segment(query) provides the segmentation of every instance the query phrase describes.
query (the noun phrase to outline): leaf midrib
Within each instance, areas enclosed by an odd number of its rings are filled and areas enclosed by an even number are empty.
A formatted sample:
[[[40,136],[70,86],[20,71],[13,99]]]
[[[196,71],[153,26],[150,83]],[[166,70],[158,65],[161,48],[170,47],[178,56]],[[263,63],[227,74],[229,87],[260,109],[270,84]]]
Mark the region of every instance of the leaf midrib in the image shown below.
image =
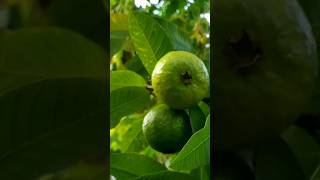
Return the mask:
[[[143,29],[139,22],[136,18],[134,14],[132,14],[133,19],[140,30],[140,31],[144,33],[141,33],[144,38],[144,39],[146,42],[149,48],[150,50],[151,48],[153,59],[156,61],[157,60],[155,54],[154,50],[151,46],[151,45],[148,40],[148,39],[145,34],[145,30],[144,32]]]

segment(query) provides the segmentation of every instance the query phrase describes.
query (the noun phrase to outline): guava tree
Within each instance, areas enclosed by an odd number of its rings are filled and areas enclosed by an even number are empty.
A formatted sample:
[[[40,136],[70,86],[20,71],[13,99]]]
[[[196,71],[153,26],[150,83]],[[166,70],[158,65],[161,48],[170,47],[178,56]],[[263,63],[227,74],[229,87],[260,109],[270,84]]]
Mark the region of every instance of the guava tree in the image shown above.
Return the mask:
[[[110,159],[110,174],[117,179],[210,179],[210,130],[209,73],[210,69],[209,23],[205,17],[209,11],[209,2],[200,0],[196,1],[145,1],[147,5],[139,5],[139,1],[125,1],[110,1],[110,119],[111,154]]]

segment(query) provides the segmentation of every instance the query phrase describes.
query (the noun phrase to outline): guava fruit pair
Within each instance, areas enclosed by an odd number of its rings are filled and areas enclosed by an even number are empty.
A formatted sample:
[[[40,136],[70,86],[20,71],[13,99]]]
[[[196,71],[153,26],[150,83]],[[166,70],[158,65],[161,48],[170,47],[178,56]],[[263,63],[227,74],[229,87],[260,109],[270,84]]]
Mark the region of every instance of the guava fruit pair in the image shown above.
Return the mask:
[[[308,105],[313,89],[318,69],[316,44],[309,23],[297,1],[293,0],[270,0],[266,1],[254,0],[224,0],[213,2],[214,25],[212,46],[214,82],[212,87],[214,91],[213,97],[214,113],[213,129],[215,146],[217,150],[231,150],[248,147],[279,134],[299,117]]]
[[[213,86],[214,92],[213,96],[214,114],[213,128],[215,147],[218,151],[230,151],[251,146],[278,135],[299,117],[306,109],[312,96],[316,78],[318,74],[317,53],[316,45],[310,25],[300,5],[294,0],[273,0],[265,1],[249,0],[245,1],[239,0],[226,0],[222,1],[215,1],[213,6],[214,20],[214,40],[212,45],[214,82]],[[159,74],[167,75],[163,78],[157,78],[152,82],[156,94],[163,102],[176,109],[185,108],[202,98],[192,97],[192,93],[204,97],[204,92],[197,93],[197,90],[186,93],[183,84],[187,86],[190,80],[197,76],[189,77],[189,72],[184,72],[169,58],[164,61],[172,62],[172,67],[163,68],[160,60],[153,74],[154,78]],[[189,89],[205,89],[205,86],[200,85]],[[187,97],[185,103],[182,97]],[[187,65],[183,66],[195,69]]]
[[[183,109],[191,107],[198,104],[203,98],[208,96],[209,92],[209,75],[203,62],[193,54],[185,51],[172,51],[163,56],[156,65],[152,75],[152,86],[156,97],[159,101],[159,105],[157,105],[148,112],[144,119],[143,126],[143,132],[149,145],[156,150],[163,153],[174,153],[180,151],[192,134],[192,131],[188,114]]]

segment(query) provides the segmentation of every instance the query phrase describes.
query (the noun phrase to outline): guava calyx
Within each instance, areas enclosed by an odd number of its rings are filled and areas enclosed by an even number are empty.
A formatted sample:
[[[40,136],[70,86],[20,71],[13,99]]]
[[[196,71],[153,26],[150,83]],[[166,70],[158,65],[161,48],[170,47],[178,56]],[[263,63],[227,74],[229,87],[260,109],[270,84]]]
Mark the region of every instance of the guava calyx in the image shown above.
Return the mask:
[[[181,81],[186,85],[188,85],[192,83],[192,78],[191,74],[187,71],[185,71],[185,72],[181,74]]]
[[[243,70],[253,66],[258,60],[261,60],[262,54],[262,50],[260,47],[259,43],[251,36],[250,35],[247,30],[242,30],[241,32],[230,38],[230,42],[229,42],[231,49],[231,53],[233,62],[231,62],[230,66],[235,69],[239,70]]]

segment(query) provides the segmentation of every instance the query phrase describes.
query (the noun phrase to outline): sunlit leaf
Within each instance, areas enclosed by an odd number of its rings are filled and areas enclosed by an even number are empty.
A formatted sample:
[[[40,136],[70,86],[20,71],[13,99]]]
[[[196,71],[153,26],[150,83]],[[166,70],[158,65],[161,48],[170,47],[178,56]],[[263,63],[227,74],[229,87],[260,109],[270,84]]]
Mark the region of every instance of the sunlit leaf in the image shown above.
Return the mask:
[[[139,110],[140,110],[147,105],[150,100],[150,96],[148,91],[143,87],[125,87],[112,91],[110,94],[110,128],[111,128],[115,127],[123,116],[131,114]]]
[[[167,169],[165,167],[154,160],[148,157],[134,153],[112,153],[110,157],[110,174],[114,176],[119,180],[123,180],[148,174],[156,173],[159,172],[164,171]]]
[[[173,50],[173,47],[168,37],[159,23],[149,15],[142,13],[132,13],[129,17],[129,32],[136,51],[138,55],[145,67],[147,71],[151,74],[158,60],[169,51]]]
[[[194,134],[193,134],[189,140],[183,148],[178,154],[177,156],[173,158],[170,162],[170,167],[174,169],[181,170],[191,170],[196,168],[202,166],[206,165],[210,163],[210,117],[209,115],[206,121],[205,127],[200,130]]]

